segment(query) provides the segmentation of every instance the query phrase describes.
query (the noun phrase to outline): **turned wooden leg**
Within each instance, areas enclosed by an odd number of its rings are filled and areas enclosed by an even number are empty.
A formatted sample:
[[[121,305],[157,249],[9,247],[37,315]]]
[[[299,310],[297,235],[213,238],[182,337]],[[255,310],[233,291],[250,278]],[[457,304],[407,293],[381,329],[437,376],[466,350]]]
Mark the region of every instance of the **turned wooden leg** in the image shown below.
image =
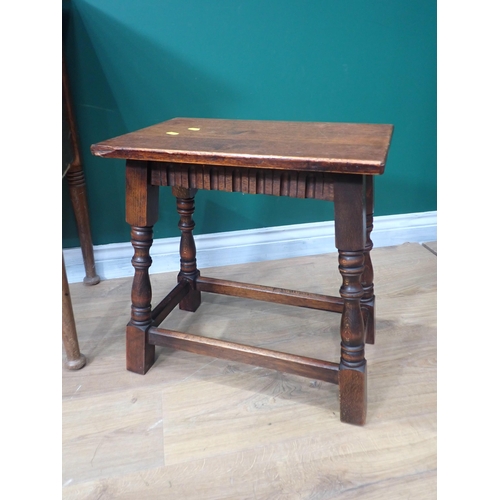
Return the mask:
[[[72,165],[66,174],[69,189],[70,197],[74,211],[86,275],[83,281],[85,285],[94,285],[100,283],[100,278],[96,273],[88,210],[85,181],[83,170],[80,165]]]
[[[364,254],[366,231],[364,185],[364,176],[350,175],[340,175],[334,187],[335,211],[335,233],[336,245],[339,251],[339,270],[342,276],[342,284],[340,290],[340,295],[344,300],[344,304],[341,321],[341,358],[339,370],[340,421],[358,425],[364,425],[366,418],[367,392],[367,368],[364,353],[364,347],[365,331],[361,303],[364,293],[362,282],[362,277],[364,270]]]
[[[364,271],[362,277],[362,284],[364,292],[361,304],[366,332],[366,338],[365,342],[369,344],[374,344],[375,340],[375,300],[373,279],[374,275],[370,253],[373,247],[373,243],[371,239],[371,233],[373,229],[374,199],[373,180],[373,176],[367,176],[365,180],[366,184],[366,240],[364,252]]]
[[[363,289],[361,285],[361,277],[363,270],[363,261],[364,257],[362,251],[353,252],[339,251],[339,269],[343,279],[340,294],[344,301],[344,307],[341,322],[341,361],[339,371],[339,385],[341,409],[341,421],[361,425],[365,423],[366,418],[367,376],[366,361],[364,355],[364,323],[361,309],[360,300],[363,295]]]
[[[131,261],[135,271],[132,287],[131,300],[131,318],[127,328],[127,347],[126,351],[127,363],[127,369],[136,373],[145,374],[153,364],[155,359],[155,346],[147,343],[147,331],[151,324],[151,306],[152,290],[149,275],[149,271],[152,261],[149,253],[153,240],[153,228],[132,226],[131,235],[132,246],[134,247],[134,255]]]
[[[100,277],[96,274],[88,208],[85,179],[79,149],[76,123],[70,94],[69,85],[64,56],[63,59],[63,108],[69,131],[72,155],[72,160],[65,175],[68,183],[70,198],[75,216],[86,275],[83,281],[85,285],[94,285],[100,283]]]
[[[64,256],[63,255],[62,264],[62,339],[66,354],[66,361],[64,365],[68,370],[77,370],[86,365],[86,357],[80,352],[76,328],[70,293],[64,260]]]
[[[194,197],[196,193],[197,189],[190,189],[174,186],[171,191],[177,200],[177,210],[180,216],[180,220],[178,226],[181,231],[180,250],[180,271],[178,277],[178,281],[187,279],[191,285],[191,289],[189,293],[179,304],[179,309],[192,312],[197,310],[201,302],[201,292],[196,289],[196,280],[200,274],[196,262],[196,249],[193,235],[193,231],[195,224],[192,218],[194,211]]]
[[[158,187],[149,185],[148,181],[149,175],[147,162],[128,160],[126,171],[126,219],[131,226],[131,240],[134,251],[132,262],[135,271],[133,280],[131,296],[131,318],[126,330],[126,365],[128,370],[140,374],[145,374],[153,364],[155,360],[155,346],[148,343],[148,330],[152,323],[151,310],[152,289],[149,274],[149,269],[152,263],[150,251],[153,241],[153,226],[158,216]]]

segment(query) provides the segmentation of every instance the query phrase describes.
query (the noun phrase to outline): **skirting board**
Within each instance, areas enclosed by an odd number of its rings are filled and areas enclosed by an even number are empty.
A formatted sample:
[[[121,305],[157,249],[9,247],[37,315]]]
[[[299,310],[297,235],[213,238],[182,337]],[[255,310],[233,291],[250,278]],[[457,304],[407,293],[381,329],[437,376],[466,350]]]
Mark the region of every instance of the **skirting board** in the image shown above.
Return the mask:
[[[195,235],[198,269],[212,267],[322,254],[336,251],[334,240],[334,221],[321,222],[200,235]],[[437,240],[437,211],[375,217],[372,238],[375,247],[393,246],[409,242],[425,243]],[[97,274],[102,280],[133,276],[134,269],[131,264],[133,249],[130,243],[119,243],[93,247]],[[179,237],[155,239],[150,252],[153,262],[149,272],[152,274],[179,270]],[[82,282],[85,275],[83,260],[80,248],[63,249],[69,283]]]

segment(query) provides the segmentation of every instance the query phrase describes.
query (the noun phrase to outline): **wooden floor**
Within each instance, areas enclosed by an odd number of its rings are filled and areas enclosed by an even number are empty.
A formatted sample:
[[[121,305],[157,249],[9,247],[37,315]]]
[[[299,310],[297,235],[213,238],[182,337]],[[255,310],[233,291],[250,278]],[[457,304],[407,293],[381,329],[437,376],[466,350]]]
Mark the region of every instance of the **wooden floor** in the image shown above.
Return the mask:
[[[70,286],[81,349],[89,361],[81,371],[62,373],[63,445],[62,493],[64,499],[197,499],[298,499],[436,499],[436,274],[437,244],[430,243],[373,249],[372,256],[376,275],[377,325],[376,344],[365,347],[368,364],[368,414],[366,427],[356,427],[339,422],[338,386],[269,370],[157,347],[156,365],[144,376],[126,372],[124,328],[129,316],[131,278],[108,280],[90,288],[78,283]],[[338,362],[340,314],[330,313],[204,293],[200,307],[195,314],[176,310],[162,323],[170,328]],[[201,270],[207,276],[336,295],[340,284],[336,254]],[[176,272],[152,276],[155,305],[176,283]]]

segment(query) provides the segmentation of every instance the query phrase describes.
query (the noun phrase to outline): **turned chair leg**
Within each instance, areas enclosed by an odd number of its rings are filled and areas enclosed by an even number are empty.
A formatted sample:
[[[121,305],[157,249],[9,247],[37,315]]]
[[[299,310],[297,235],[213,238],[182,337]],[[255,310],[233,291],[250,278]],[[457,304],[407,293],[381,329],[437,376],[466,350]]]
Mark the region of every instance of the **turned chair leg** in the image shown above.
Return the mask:
[[[69,130],[69,140],[72,159],[64,173],[68,183],[70,198],[75,216],[86,275],[83,281],[85,285],[94,285],[100,283],[100,277],[96,274],[92,240],[91,235],[86,188],[85,179],[81,159],[78,141],[77,127],[70,94],[69,81],[64,56],[63,59],[62,73],[63,95],[63,124],[65,123]]]
[[[64,260],[64,256],[63,255],[62,264],[62,339],[66,354],[66,361],[64,365],[68,370],[77,370],[82,368],[86,363],[86,357],[80,352],[76,328],[70,293]]]
[[[85,276],[83,281],[85,285],[94,285],[100,283],[100,277],[96,273],[88,210],[85,181],[83,170],[80,165],[73,165],[67,170],[66,177],[68,183],[69,191],[75,217],[85,269]]]

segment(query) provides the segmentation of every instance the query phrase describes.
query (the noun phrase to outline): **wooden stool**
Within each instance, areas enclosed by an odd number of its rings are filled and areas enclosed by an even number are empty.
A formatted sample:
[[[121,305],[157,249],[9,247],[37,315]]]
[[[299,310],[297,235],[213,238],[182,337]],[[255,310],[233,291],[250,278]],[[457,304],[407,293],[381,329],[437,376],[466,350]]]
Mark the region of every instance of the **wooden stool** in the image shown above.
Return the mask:
[[[133,281],[131,319],[126,328],[127,369],[144,375],[155,362],[155,346],[163,346],[265,367],[339,384],[341,421],[363,426],[366,418],[367,374],[364,343],[375,343],[375,302],[370,234],[373,226],[373,176],[383,174],[393,129],[392,125],[332,123],[308,123],[177,118],[157,125],[93,145],[90,150],[97,156],[126,159],[126,220],[130,225],[135,273]],[[328,200],[335,202],[335,238],[342,281],[340,298],[204,277],[197,268],[193,228],[194,196],[198,189]],[[200,304],[203,291],[341,313],[341,349],[340,364],[160,328],[160,324],[177,305],[183,310],[195,312]],[[158,218],[159,186],[171,186],[180,216],[180,269],[177,286],[152,310],[149,268],[152,262],[149,251],[153,241],[153,227]]]

